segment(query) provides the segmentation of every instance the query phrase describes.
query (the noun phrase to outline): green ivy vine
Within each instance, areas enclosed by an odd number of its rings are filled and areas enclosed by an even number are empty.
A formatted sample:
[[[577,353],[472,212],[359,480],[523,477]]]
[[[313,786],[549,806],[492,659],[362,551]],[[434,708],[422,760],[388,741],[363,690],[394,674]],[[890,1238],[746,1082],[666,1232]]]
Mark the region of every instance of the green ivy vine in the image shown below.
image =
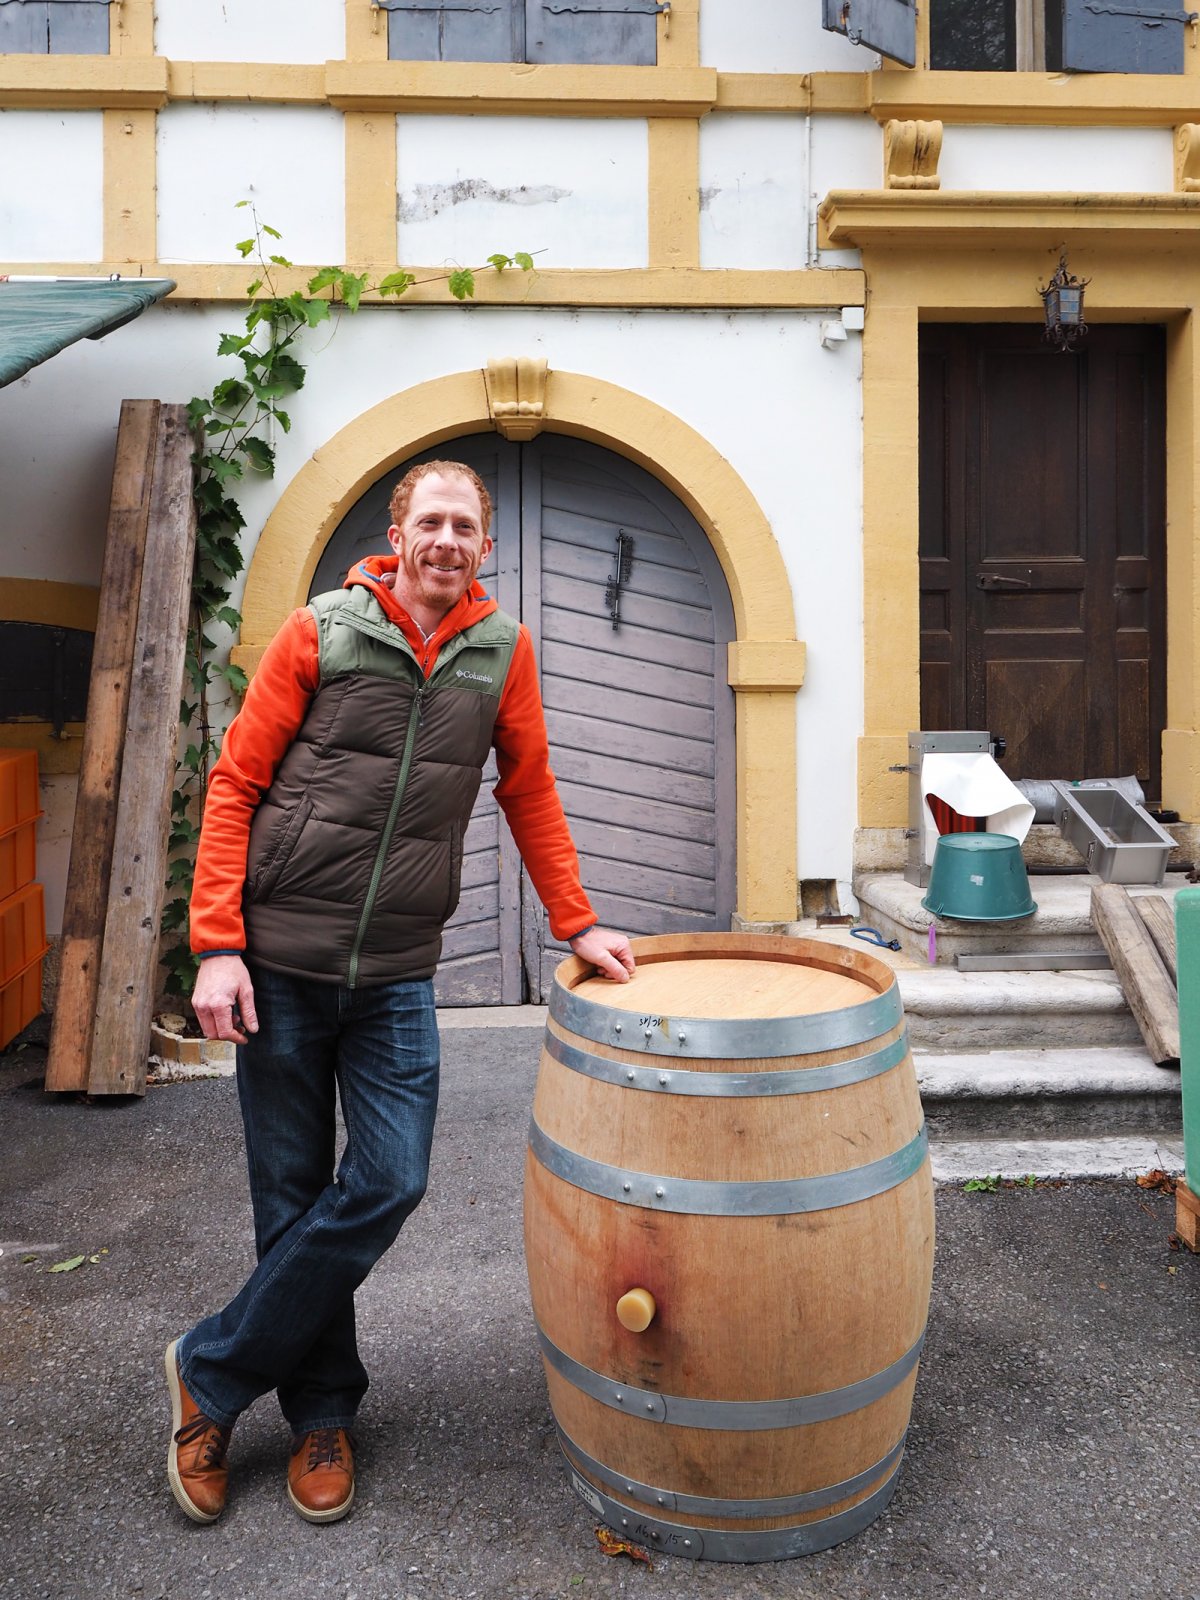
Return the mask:
[[[305,292],[279,293],[274,274],[294,264],[278,251],[282,234],[259,219],[250,201],[238,202],[250,210],[253,234],[236,245],[241,257],[257,262],[257,275],[248,286],[243,330],[221,335],[217,353],[234,361],[234,371],[216,383],[209,396],[192,398],[187,411],[200,445],[194,458],[197,535],[181,717],[184,739],[172,798],[167,893],[162,919],[162,955],[168,993],[185,999],[194,984],[197,965],[188,944],[188,907],[210,773],[220,749],[220,733],[213,715],[220,705],[245,691],[248,679],[242,669],[226,660],[213,631],[237,632],[242,617],[231,601],[232,587],[244,565],[239,536],[247,524],[237,501],[238,485],[251,476],[272,477],[276,461],[270,433],[290,431],[291,418],[283,403],[305,386],[306,372],[302,335],[329,322],[335,310],[355,314],[365,294],[397,299],[418,283],[444,282],[451,296],[461,302],[474,296],[477,269],[458,267],[420,279],[402,269],[376,282],[338,267],[324,267],[308,280]],[[489,255],[486,265],[497,271],[534,269],[530,253]]]

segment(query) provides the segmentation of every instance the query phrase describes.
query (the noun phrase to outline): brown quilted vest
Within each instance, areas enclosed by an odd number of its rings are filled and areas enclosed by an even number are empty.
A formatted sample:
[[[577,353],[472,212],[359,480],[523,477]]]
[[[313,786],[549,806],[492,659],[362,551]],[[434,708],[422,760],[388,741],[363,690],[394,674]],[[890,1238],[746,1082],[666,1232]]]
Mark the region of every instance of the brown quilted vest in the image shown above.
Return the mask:
[[[252,821],[244,902],[248,960],[292,975],[354,987],[430,977],[440,956],[442,928],[457,906],[464,834],[491,745],[496,712],[519,632],[517,622],[497,610],[444,644],[427,681],[407,642],[366,586],[317,597],[310,604],[319,634],[320,686]]]

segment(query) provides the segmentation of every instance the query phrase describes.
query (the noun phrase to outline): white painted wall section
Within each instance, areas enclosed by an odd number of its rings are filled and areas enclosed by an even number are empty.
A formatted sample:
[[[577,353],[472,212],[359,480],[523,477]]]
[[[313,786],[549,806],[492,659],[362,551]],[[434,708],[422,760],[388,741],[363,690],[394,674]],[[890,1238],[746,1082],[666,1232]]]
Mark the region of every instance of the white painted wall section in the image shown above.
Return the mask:
[[[103,258],[103,123],[101,111],[72,111],[0,110],[0,258],[8,262],[100,262]]]
[[[700,9],[700,47],[702,64],[726,71],[804,73],[818,70],[871,71],[880,65],[879,55],[851,44],[846,37],[822,29],[820,0],[703,0]]]
[[[811,199],[814,248],[816,236],[816,209],[830,190],[877,190],[883,186],[883,129],[871,116],[864,114],[860,116],[815,115],[811,120]],[[860,253],[854,250],[819,250],[816,263],[822,266],[856,266],[861,264]]]
[[[636,268],[647,265],[648,145],[646,122],[635,119],[403,116],[397,119],[398,183],[397,259],[404,263],[476,265],[493,253],[536,252],[539,267]]]
[[[155,0],[155,52],[177,60],[315,63],[345,56],[345,8],[333,0]]]
[[[395,392],[449,373],[481,368],[495,354],[545,356],[553,368],[593,375],[654,401],[695,429],[739,474],[773,526],[795,599],[798,635],[810,646],[808,680],[798,697],[801,876],[850,878],[857,742],[862,723],[859,343],[855,334],[834,352],[821,348],[820,325],[829,313],[599,312],[415,307],[369,309],[309,336],[310,382],[289,406],[294,430],[278,439],[278,475],[251,484],[242,498],[248,560],[266,518],[295,474],[346,424]],[[129,393],[184,401],[230,369],[214,355],[219,335],[230,326],[229,308],[153,308],[99,345],[77,345],[0,393],[0,480],[18,488],[11,500],[0,500],[0,548],[17,553],[5,562],[6,574],[97,583],[119,403]],[[49,449],[43,441],[66,438],[72,447]]]
[[[807,266],[809,197],[806,117],[713,113],[700,122],[700,255],[702,268],[791,269]]]
[[[344,123],[340,112],[326,108],[192,104],[172,104],[158,116],[158,257],[164,262],[224,262],[240,260],[235,244],[252,232],[248,209],[235,210],[239,200],[251,199],[260,219],[282,233],[273,250],[302,265],[340,264],[344,258]],[[287,150],[287,160],[277,159],[280,150]]]
[[[946,126],[939,165],[942,190],[1081,192],[1171,192],[1174,187],[1172,129],[1164,128]]]
[[[236,327],[240,319],[233,307],[216,308],[201,315],[180,315],[155,304],[132,323],[98,340],[80,340],[0,391],[0,574],[8,578],[45,579],[99,587],[121,400],[129,395],[184,403],[233,371],[231,363],[215,356],[220,332]]]

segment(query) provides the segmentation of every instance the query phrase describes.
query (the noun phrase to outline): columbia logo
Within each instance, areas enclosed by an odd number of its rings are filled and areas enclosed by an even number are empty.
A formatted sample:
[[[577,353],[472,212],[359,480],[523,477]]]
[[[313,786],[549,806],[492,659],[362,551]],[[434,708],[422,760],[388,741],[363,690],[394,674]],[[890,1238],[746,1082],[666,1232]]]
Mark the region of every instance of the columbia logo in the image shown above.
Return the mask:
[[[492,677],[483,674],[461,669],[456,669],[456,677],[474,682],[492,685],[494,681]]]

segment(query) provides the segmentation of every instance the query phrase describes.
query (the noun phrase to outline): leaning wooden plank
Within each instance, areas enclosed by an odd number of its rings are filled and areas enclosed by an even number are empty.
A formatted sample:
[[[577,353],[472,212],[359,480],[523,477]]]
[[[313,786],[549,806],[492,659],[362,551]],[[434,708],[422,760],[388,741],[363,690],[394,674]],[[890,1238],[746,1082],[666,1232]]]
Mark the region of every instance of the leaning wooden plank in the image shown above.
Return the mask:
[[[1180,1052],[1177,993],[1144,922],[1134,909],[1130,896],[1119,884],[1099,884],[1091,892],[1091,917],[1108,954],[1150,1054],[1159,1065],[1177,1064]]]
[[[1134,905],[1150,933],[1156,948],[1174,984],[1178,987],[1176,933],[1173,907],[1163,895],[1138,896],[1134,901]]]
[[[191,459],[194,446],[183,405],[162,406],[139,614],[139,625],[101,969],[101,982],[88,1087],[92,1094],[144,1094],[147,1060],[157,970],[159,929],[162,908],[195,538]]]
[[[1194,1194],[1181,1178],[1176,1185],[1176,1224],[1175,1231],[1181,1241],[1191,1251],[1200,1253],[1200,1197]]]
[[[60,971],[45,1082],[47,1091],[77,1091],[87,1087],[100,976],[101,949],[107,906],[132,667],[160,405],[157,401],[125,400],[121,407],[91,672],[60,945]]]

